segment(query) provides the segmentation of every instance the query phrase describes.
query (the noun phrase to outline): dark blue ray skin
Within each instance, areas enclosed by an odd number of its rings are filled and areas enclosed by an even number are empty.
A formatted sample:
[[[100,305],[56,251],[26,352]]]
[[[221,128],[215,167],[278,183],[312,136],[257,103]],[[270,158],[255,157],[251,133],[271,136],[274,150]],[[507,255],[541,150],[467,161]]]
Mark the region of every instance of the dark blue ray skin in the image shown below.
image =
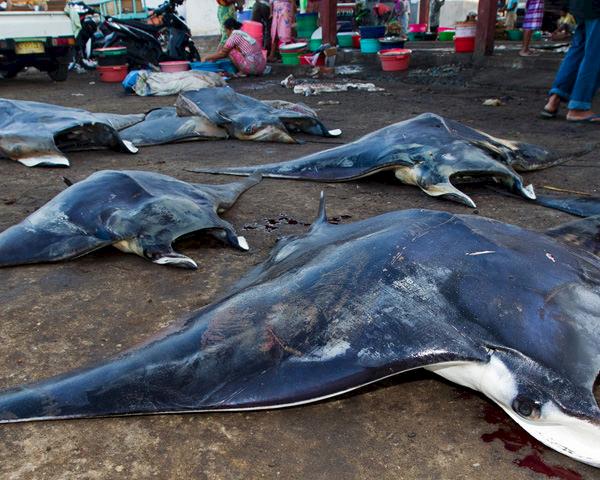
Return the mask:
[[[203,117],[178,117],[175,107],[163,107],[148,112],[143,121],[127,128],[119,132],[122,138],[130,141],[137,146],[150,146],[183,141],[217,139],[224,139],[228,137],[227,132]]]
[[[0,267],[43,262],[53,262],[77,257],[99,248],[124,240],[138,239],[143,250],[142,255],[151,260],[171,252],[171,243],[181,236],[203,229],[223,229],[229,242],[238,247],[234,228],[218,216],[216,211],[223,211],[229,208],[243,191],[259,182],[257,177],[246,183],[238,182],[222,185],[204,185],[187,183],[168,176],[152,172],[136,171],[107,171],[98,172],[66,189],[45,205],[21,222],[0,233]]]
[[[563,197],[542,195],[538,195],[535,202],[546,207],[562,211],[580,217],[588,217],[598,215],[600,215],[600,197],[582,196],[569,196]]]
[[[459,123],[431,113],[427,113],[406,121],[397,123],[371,133],[351,143],[309,155],[290,161],[244,167],[218,168],[200,168],[193,171],[208,173],[220,173],[245,175],[259,171],[265,176],[329,182],[351,180],[397,166],[421,168],[419,184],[425,186],[439,183],[448,179],[451,174],[483,174],[487,173],[519,179],[507,166],[527,163],[528,159],[535,154],[537,164],[553,162],[553,154],[534,145],[515,143],[510,148],[493,138]],[[450,168],[452,172],[440,172],[440,167]]]
[[[281,131],[283,135],[274,134],[264,140],[279,141],[294,141],[287,133],[286,126],[289,125],[306,133],[323,136],[330,136],[329,131],[319,120],[310,114],[283,108],[275,108],[251,97],[237,93],[231,87],[215,87],[195,91],[183,92],[178,98],[176,104],[178,112],[181,116],[190,115],[201,115],[206,117],[214,123],[227,129],[231,136],[243,139],[254,135],[268,127],[274,128]]]
[[[121,115],[100,113],[96,114],[83,110],[36,102],[5,99],[0,99],[0,154],[17,161],[38,155],[54,155],[61,156],[59,150],[84,149],[98,147],[106,147],[125,152],[131,152],[130,148],[124,144],[117,130],[124,128],[143,120],[144,115]]]
[[[285,406],[327,397],[409,369],[458,360],[486,362],[495,355],[514,371],[520,395],[542,403],[550,399],[568,413],[600,424],[600,412],[592,394],[592,385],[600,366],[600,260],[586,252],[567,247],[546,236],[484,218],[421,210],[396,211],[350,224],[333,226],[319,220],[307,235],[280,240],[269,259],[249,273],[222,299],[204,308],[146,344],[96,366],[4,392],[0,397],[0,418],[5,422],[147,413],[237,409]]]
[[[284,178],[325,182],[343,182],[365,177],[380,171],[393,170],[401,182],[417,186],[432,196],[440,196],[475,207],[475,203],[466,195],[455,188],[451,182],[482,177],[493,178],[510,190],[529,198],[536,198],[532,188],[524,186],[523,180],[513,169],[527,170],[543,168],[556,163],[554,155],[538,146],[497,139],[454,121],[431,113],[425,113],[415,118],[397,123],[371,133],[351,143],[288,161],[245,167],[203,168],[193,169],[194,172],[245,175],[260,173],[265,177]]]
[[[600,214],[564,224],[546,231],[545,234],[557,239],[564,243],[574,245],[600,257]]]

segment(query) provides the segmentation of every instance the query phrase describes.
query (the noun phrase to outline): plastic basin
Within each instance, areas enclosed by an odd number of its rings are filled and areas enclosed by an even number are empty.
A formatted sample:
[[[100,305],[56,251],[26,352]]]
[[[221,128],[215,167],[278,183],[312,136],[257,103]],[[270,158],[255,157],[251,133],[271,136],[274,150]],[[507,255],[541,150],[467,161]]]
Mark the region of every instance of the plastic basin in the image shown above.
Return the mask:
[[[190,66],[192,70],[204,71],[217,72],[221,69],[218,63],[216,62],[192,62],[191,61]]]
[[[380,49],[380,43],[378,39],[370,38],[361,38],[360,43],[360,48],[362,53],[377,53]]]
[[[378,53],[382,66],[382,70],[387,71],[400,71],[408,69],[409,64],[412,51],[408,49],[389,49],[387,50],[383,50]]]
[[[110,83],[119,83],[124,80],[128,73],[128,69],[127,65],[119,65],[117,66],[98,66],[97,70],[100,76],[100,81]]]
[[[522,41],[523,37],[523,32],[520,30],[507,30],[506,33],[508,40],[513,41]]]
[[[451,41],[454,39],[455,35],[455,31],[453,30],[446,30],[448,31],[443,31],[438,33],[438,39],[441,41]]]
[[[409,27],[409,32],[416,33],[425,33],[427,30],[428,23],[422,23],[420,24],[410,24]]]
[[[297,13],[296,18],[297,36],[300,38],[310,38],[313,32],[317,29],[318,23],[318,13]]]
[[[405,45],[405,41],[400,37],[385,37],[379,39],[380,45],[381,50],[396,49],[403,49]]]
[[[314,51],[318,50],[321,46],[322,42],[322,39],[318,38],[314,38],[316,39],[311,39],[309,42],[309,49],[310,51]]]
[[[169,72],[167,73],[186,71],[190,69],[190,65],[188,61],[169,61],[165,62],[160,62],[159,65],[162,72]]]
[[[344,48],[351,48],[353,44],[353,39],[354,33],[352,32],[348,32],[346,33],[339,33],[337,34],[337,38],[338,46]]]
[[[238,13],[237,15],[237,19],[239,22],[250,21],[252,17],[252,10],[242,10],[244,11]]]

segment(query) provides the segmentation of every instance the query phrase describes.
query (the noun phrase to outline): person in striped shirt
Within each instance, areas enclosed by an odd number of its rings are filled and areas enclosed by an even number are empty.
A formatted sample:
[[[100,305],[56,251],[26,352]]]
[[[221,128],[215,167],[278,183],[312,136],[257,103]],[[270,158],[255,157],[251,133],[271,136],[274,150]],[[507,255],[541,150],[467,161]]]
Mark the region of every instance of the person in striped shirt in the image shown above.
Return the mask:
[[[232,18],[228,18],[224,23],[224,27],[227,38],[223,46],[220,47],[216,53],[204,57],[203,61],[213,61],[219,59],[228,57],[233,63],[239,71],[246,75],[262,75],[266,66],[266,59],[261,46],[258,41],[245,32],[241,30],[242,24]]]

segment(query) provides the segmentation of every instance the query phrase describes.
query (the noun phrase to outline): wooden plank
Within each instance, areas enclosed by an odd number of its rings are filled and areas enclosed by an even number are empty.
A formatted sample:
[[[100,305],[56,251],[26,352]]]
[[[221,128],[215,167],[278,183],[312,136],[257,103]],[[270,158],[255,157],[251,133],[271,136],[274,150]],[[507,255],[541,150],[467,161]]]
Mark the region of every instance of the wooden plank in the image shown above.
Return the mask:
[[[337,0],[320,0],[321,12],[321,20],[323,43],[328,43],[333,46],[336,45],[337,39]]]
[[[419,7],[418,22],[412,22],[415,23],[422,23],[429,24],[430,0],[420,0],[419,3]]]
[[[475,54],[476,57],[480,57],[493,55],[495,30],[497,13],[497,0],[480,0],[478,7],[478,22],[476,35]]]

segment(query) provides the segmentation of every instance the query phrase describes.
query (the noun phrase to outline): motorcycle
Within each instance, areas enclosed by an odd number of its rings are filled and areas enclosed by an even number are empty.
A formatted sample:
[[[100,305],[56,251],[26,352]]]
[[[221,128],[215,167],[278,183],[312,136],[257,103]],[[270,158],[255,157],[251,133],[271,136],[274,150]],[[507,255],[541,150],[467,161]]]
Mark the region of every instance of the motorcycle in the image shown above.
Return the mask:
[[[200,59],[200,55],[191,37],[191,32],[185,21],[176,11],[177,6],[182,4],[184,0],[168,0],[153,11],[150,16],[150,24],[137,20],[126,20],[108,16],[101,29],[107,33],[104,43],[104,47],[119,46],[126,46],[129,66],[135,68],[149,65],[157,67],[160,61],[175,60],[182,60],[195,61]]]
[[[82,28],[77,37],[77,56],[75,60],[85,68],[92,63],[93,49],[121,46],[127,47],[127,61],[131,69],[149,67],[157,68],[160,61],[177,60],[195,61],[200,59],[200,55],[191,37],[191,32],[184,19],[177,13],[176,8],[185,0],[168,0],[151,12],[148,22],[137,20],[126,20],[107,15],[102,22],[99,12],[82,2],[70,2],[69,5],[79,13]]]

